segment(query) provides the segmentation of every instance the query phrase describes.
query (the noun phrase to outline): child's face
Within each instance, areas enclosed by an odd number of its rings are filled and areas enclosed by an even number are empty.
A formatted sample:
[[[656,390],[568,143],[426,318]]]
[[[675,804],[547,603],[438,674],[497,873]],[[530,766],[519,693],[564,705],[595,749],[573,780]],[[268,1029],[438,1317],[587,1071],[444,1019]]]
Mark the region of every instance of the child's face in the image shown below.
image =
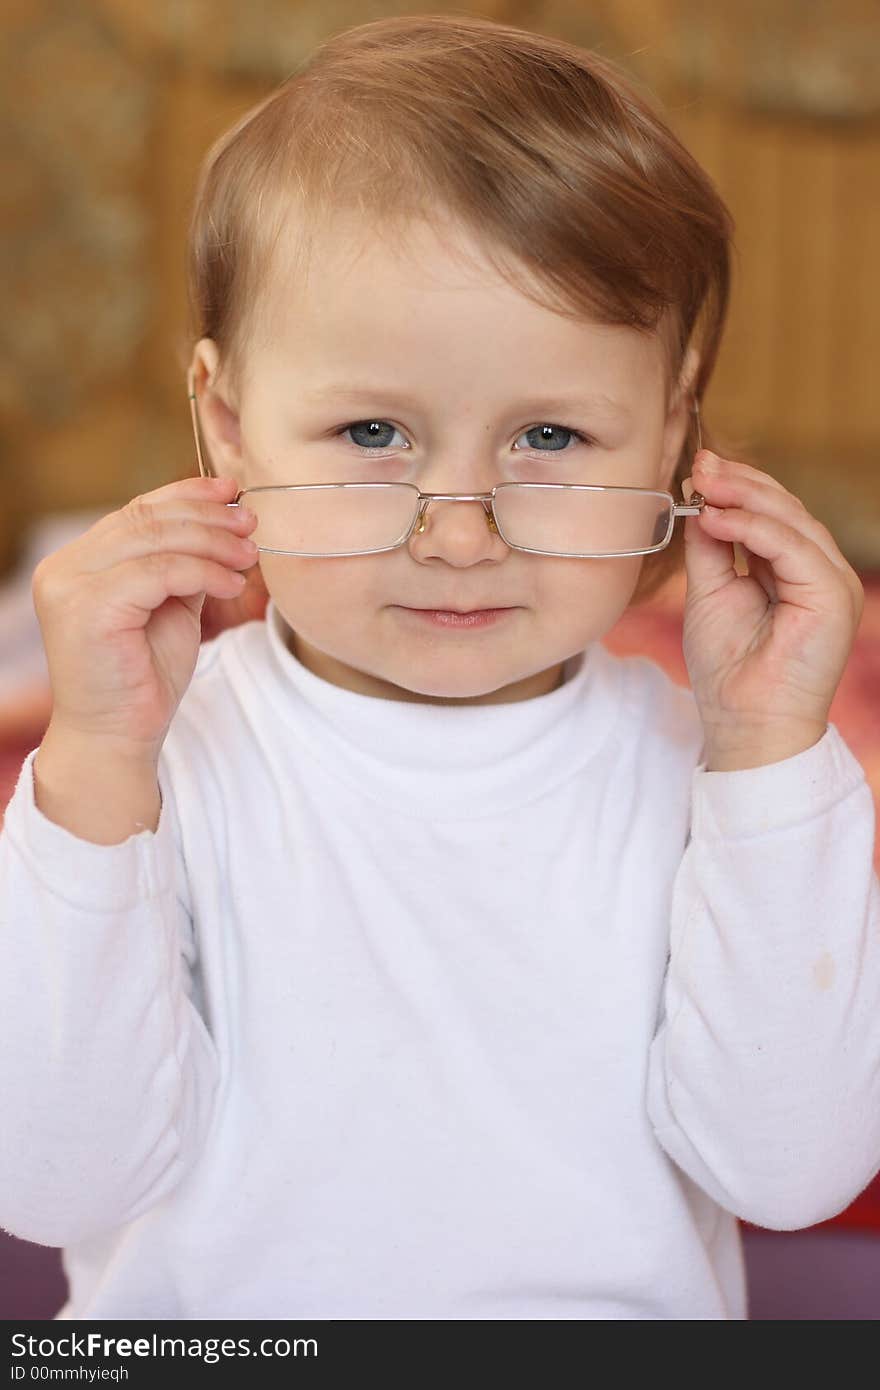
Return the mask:
[[[235,413],[205,386],[200,392],[202,424],[217,472],[237,477],[241,486],[351,480],[354,457],[368,481],[406,477],[426,492],[485,492],[510,477],[511,458],[528,450],[532,482],[541,478],[542,425],[556,425],[565,448],[585,450],[570,431],[592,436],[594,482],[668,489],[687,430],[687,398],[675,398],[667,418],[661,343],[629,329],[574,322],[537,305],[499,278],[472,241],[455,233],[477,264],[462,262],[446,224],[410,223],[405,253],[342,217],[315,242],[306,283],[279,270],[266,334],[249,352]],[[394,551],[341,558],[306,558],[263,553],[259,559],[266,587],[293,632],[290,645],[304,665],[331,682],[365,694],[394,699],[483,704],[529,698],[555,689],[565,660],[611,629],[632,597],[644,557],[585,559],[534,555],[511,549],[489,527],[482,502],[431,502],[423,531]],[[499,621],[481,628],[440,628],[407,610],[511,608]],[[215,345],[203,339],[194,356],[199,383],[217,370]],[[363,461],[370,421],[381,421],[377,462]],[[332,384],[365,383],[371,388],[344,400]],[[621,409],[613,413],[588,403],[591,396],[610,397]],[[387,472],[389,454],[398,456],[397,471]]]

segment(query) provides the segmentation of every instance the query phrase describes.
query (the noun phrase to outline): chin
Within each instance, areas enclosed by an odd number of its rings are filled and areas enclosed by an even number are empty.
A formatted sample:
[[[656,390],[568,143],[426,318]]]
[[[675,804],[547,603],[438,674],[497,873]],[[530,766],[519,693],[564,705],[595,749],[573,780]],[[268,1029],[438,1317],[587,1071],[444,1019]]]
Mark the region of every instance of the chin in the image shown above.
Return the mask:
[[[509,672],[494,679],[474,661],[472,655],[468,660],[469,670],[454,671],[449,669],[449,658],[447,653],[445,670],[432,673],[424,669],[420,672],[415,669],[415,663],[399,674],[385,673],[382,678],[413,694],[435,700],[470,700],[489,697],[512,686],[516,686],[529,679],[531,673]]]

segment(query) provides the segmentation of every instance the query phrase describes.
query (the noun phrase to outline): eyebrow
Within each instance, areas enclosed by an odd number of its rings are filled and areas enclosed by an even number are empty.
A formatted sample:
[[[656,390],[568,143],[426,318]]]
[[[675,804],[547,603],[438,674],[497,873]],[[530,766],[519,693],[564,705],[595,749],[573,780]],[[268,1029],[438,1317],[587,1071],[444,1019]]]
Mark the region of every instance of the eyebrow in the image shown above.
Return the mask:
[[[587,408],[597,410],[610,416],[617,415],[628,419],[631,415],[631,410],[621,402],[601,393],[589,395],[573,392],[569,395],[544,395],[525,398],[517,397],[515,402],[518,408],[537,413],[543,411],[569,411]],[[337,384],[328,384],[310,391],[300,393],[303,399],[316,402],[328,399],[351,401],[372,398],[387,401],[389,405],[410,408],[420,403],[415,396],[372,384],[354,385],[349,381]]]

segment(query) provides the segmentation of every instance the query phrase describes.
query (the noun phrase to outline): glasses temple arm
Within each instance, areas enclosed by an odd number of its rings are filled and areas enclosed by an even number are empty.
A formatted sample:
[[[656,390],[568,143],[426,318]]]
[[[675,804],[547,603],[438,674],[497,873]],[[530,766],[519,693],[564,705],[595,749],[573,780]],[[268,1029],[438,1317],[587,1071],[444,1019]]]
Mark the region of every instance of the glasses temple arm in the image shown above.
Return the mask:
[[[194,383],[194,373],[191,366],[187,373],[188,394],[195,444],[197,459],[201,476],[208,477],[213,476],[205,465],[201,447]]]

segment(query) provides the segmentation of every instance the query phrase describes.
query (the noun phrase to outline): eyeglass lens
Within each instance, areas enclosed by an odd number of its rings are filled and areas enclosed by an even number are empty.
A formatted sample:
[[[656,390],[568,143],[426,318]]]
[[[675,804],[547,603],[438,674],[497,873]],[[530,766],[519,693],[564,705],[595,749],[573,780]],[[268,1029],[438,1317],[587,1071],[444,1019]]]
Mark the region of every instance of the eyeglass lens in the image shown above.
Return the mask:
[[[563,555],[600,556],[642,552],[666,544],[671,530],[672,504],[668,496],[657,492],[608,488],[551,487],[525,484],[502,484],[494,497],[497,523],[502,539],[511,547]],[[341,556],[395,548],[407,538],[418,512],[417,489],[403,484],[276,487],[248,490],[242,500],[257,515],[257,525],[250,537],[261,549],[294,555]],[[429,503],[429,507],[478,504],[439,500]]]

